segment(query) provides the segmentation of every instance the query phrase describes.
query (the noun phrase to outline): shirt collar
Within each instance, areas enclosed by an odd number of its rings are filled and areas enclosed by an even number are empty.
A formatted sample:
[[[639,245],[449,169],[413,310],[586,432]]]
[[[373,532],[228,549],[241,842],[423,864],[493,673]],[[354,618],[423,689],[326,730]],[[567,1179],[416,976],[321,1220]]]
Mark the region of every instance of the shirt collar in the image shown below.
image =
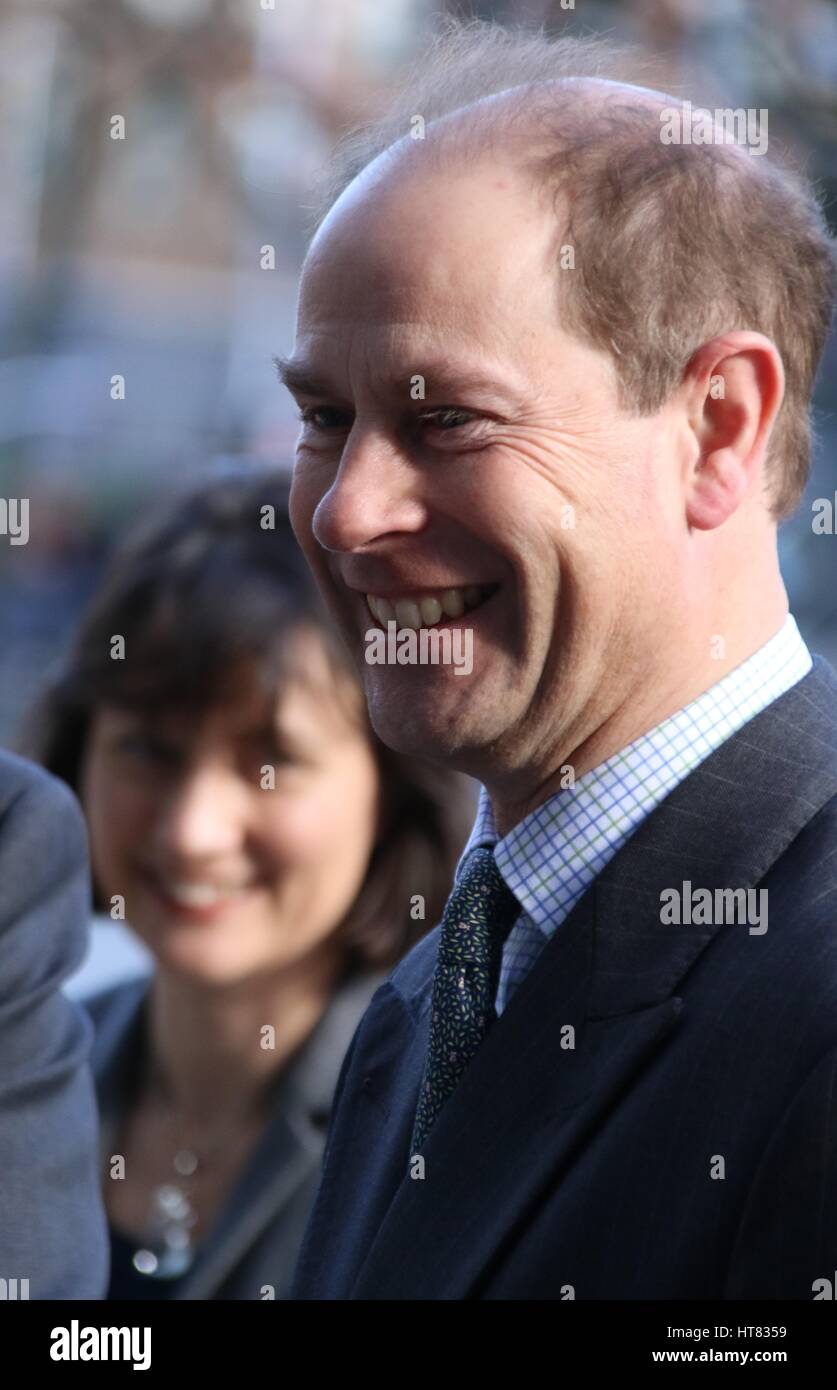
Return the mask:
[[[499,839],[489,796],[482,786],[474,825],[456,874],[473,848],[492,847],[504,879],[526,913],[542,931],[550,932],[643,820],[696,767],[724,741],[810,671],[813,660],[790,613],[780,629],[766,644],[689,704],[548,799]]]

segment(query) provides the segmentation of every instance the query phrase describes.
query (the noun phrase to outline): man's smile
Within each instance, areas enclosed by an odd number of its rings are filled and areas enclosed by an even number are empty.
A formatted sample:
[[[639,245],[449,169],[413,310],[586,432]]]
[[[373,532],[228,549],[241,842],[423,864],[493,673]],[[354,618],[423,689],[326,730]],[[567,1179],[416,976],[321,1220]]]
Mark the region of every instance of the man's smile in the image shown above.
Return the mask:
[[[445,624],[447,620],[454,620],[479,607],[496,592],[499,586],[495,583],[472,583],[462,586],[452,586],[435,590],[414,591],[392,596],[370,593],[366,593],[366,601],[371,614],[382,627],[395,620],[400,628],[417,629]]]

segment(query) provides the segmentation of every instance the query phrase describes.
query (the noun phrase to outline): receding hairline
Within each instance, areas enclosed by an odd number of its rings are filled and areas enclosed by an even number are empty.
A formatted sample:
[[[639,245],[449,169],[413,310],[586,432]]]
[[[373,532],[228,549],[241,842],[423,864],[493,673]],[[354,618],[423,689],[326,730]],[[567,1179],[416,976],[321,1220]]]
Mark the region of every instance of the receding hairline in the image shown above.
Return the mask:
[[[547,118],[559,116],[574,95],[579,99],[573,114],[588,106],[593,124],[605,107],[616,131],[621,124],[626,135],[636,114],[659,115],[670,111],[686,112],[690,102],[661,90],[613,78],[582,74],[524,82],[468,101],[428,121],[421,140],[404,133],[376,152],[343,186],[322,213],[311,242],[340,203],[373,196],[381,188],[431,171],[446,174],[463,162],[500,155],[521,173],[533,174],[541,154],[554,149],[561,133]],[[746,149],[735,143],[724,143],[724,152],[744,177],[759,173]]]

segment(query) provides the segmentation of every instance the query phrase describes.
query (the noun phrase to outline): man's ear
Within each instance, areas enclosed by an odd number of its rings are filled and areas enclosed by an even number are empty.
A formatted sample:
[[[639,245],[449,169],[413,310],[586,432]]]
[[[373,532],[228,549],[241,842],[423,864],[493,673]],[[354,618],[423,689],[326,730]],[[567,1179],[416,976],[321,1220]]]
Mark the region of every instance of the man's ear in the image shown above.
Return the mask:
[[[784,394],[784,372],[780,354],[770,339],[759,333],[737,329],[709,340],[694,353],[685,370],[682,390],[689,428],[695,448],[687,480],[687,521],[692,528],[709,530],[719,526],[737,509],[756,477],[761,481],[769,437]]]

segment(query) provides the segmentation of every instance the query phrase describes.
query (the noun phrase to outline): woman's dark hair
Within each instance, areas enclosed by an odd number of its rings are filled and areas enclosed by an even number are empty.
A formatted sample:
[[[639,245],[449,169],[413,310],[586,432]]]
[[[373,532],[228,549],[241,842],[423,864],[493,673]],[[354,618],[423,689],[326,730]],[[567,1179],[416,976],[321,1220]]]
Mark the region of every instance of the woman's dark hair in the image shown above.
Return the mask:
[[[276,691],[285,673],[289,638],[312,628],[319,635],[335,678],[335,693],[350,691],[378,763],[383,795],[382,825],[359,896],[339,929],[350,964],[389,968],[440,916],[466,832],[471,803],[464,778],[391,752],[375,736],[368,723],[356,673],[323,608],[288,521],[288,484],[280,475],[264,472],[212,482],[171,501],[117,550],[101,588],[84,616],[61,672],[41,697],[25,728],[20,748],[78,791],[80,771],[93,716],[104,703],[153,714],[172,709],[200,715],[232,694],[243,669],[252,668],[268,691]],[[424,920],[413,920],[410,903],[418,894],[424,898]],[[112,660],[112,639],[124,637],[126,659]]]

